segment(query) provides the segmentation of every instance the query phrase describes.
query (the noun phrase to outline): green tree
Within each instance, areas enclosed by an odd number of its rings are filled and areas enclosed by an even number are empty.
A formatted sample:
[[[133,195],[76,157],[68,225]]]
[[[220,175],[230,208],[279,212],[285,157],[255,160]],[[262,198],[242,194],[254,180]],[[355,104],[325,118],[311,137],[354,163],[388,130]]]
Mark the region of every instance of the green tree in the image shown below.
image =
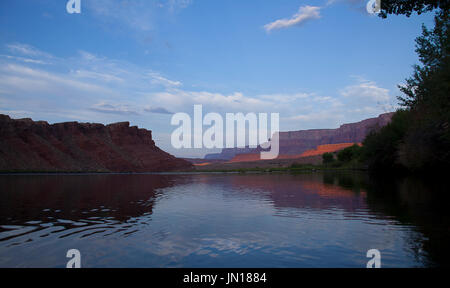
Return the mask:
[[[411,111],[412,115],[409,130],[404,139],[404,143],[400,149],[400,162],[412,170],[431,168],[445,167],[450,164],[450,132],[449,128],[450,118],[450,21],[448,12],[443,10],[436,14],[434,30],[428,30],[424,25],[422,35],[416,39],[416,48],[421,64],[414,66],[414,73],[412,77],[406,80],[406,86],[399,87],[405,96],[399,98],[400,104]]]
[[[322,155],[323,163],[324,164],[328,164],[333,163],[335,159],[334,160],[334,155],[331,153],[325,153]]]
[[[409,126],[410,111],[404,110],[398,110],[394,115],[390,123],[377,131],[373,131],[367,136],[363,142],[362,160],[367,163],[371,170],[382,171],[389,171],[401,167],[398,158],[398,154],[399,148],[403,141]]]
[[[447,112],[450,106],[449,83],[450,73],[450,27],[449,14],[444,11],[440,11],[435,17],[435,26],[432,31],[428,30],[423,24],[422,31],[422,35],[416,39],[416,52],[422,65],[414,65],[414,72],[412,77],[406,79],[406,86],[398,86],[406,96],[398,97],[400,104],[414,110],[424,110],[429,113],[440,114]]]
[[[353,146],[346,148],[338,152],[337,157],[340,162],[347,163],[353,161],[357,161],[360,159],[361,153],[362,148],[359,145],[355,144]]]
[[[450,0],[381,0],[381,8],[380,17],[386,18],[390,14],[400,15],[399,14],[405,15],[408,17],[414,12],[419,14],[437,9],[446,10],[448,11],[450,7]]]
[[[420,65],[415,65],[413,75],[407,79],[405,85],[399,86],[404,95],[398,98],[403,109],[396,112],[390,124],[377,131],[368,135],[364,141],[364,150],[363,157],[371,169],[380,170],[388,170],[403,167],[413,170],[430,171],[448,167],[450,163],[450,67],[450,25],[448,9],[441,9],[435,15],[435,25],[432,31],[423,26],[422,35],[416,39],[416,51],[419,57]]]

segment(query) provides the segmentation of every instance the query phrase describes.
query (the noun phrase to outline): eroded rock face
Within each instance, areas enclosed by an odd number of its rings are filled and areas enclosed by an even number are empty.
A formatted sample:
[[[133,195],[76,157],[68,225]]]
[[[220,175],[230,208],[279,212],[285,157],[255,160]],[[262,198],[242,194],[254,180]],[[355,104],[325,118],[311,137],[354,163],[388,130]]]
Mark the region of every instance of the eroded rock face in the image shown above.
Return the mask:
[[[379,129],[389,123],[394,113],[386,113],[374,118],[367,119],[356,123],[346,124],[336,129],[318,129],[283,132],[280,133],[280,154],[287,155],[292,155],[301,154],[309,150],[314,149],[320,145],[344,143],[361,143],[369,132],[375,129]],[[205,159],[215,159],[230,160],[239,154],[248,154],[259,153],[261,149],[259,148],[252,149],[248,148],[225,148],[221,153],[205,155]]]
[[[19,119],[15,120],[5,115],[0,115],[0,171],[59,171],[82,172],[143,172],[168,171],[190,169],[192,164],[182,159],[177,158],[165,152],[157,147],[152,139],[151,131],[134,126],[130,128],[130,123],[126,122],[108,125],[85,123],[69,122],[50,125],[46,122],[35,122],[30,119]]]

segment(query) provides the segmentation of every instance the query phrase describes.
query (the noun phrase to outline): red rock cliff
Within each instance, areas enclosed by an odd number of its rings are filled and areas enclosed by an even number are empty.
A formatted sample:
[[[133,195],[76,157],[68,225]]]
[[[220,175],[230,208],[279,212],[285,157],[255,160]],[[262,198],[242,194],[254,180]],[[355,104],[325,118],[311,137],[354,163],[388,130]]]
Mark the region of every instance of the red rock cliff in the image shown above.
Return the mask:
[[[165,152],[157,147],[152,139],[151,131],[132,126],[127,122],[108,125],[72,122],[49,125],[46,121],[35,122],[30,119],[21,119],[15,120],[5,115],[0,115],[0,170],[7,171],[76,171],[81,172],[85,171],[120,172],[143,172],[170,171],[191,168],[191,164],[183,159],[179,159]]]
[[[389,123],[394,113],[386,113],[378,116],[379,117],[367,119],[356,123],[345,124],[336,129],[318,129],[282,132],[280,134],[280,154],[292,155],[301,154],[309,150],[314,149],[320,145],[346,143],[361,143],[369,132],[384,126]],[[221,153],[206,155],[205,159],[218,159],[229,160],[233,159],[236,155],[258,153],[262,150],[259,148],[251,149],[253,148],[224,148]]]

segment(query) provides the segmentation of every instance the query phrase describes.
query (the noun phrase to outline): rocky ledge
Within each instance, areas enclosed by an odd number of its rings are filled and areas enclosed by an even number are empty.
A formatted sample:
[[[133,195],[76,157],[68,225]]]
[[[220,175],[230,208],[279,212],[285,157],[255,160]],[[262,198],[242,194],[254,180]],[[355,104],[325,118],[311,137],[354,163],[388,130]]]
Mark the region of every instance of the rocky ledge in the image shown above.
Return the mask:
[[[36,122],[30,119],[11,119],[8,115],[0,115],[0,171],[41,172],[156,172],[192,169],[192,164],[185,160],[176,158],[157,147],[152,139],[151,131],[134,126],[130,127],[130,122],[117,123],[108,125],[72,122],[53,124],[51,125],[43,121]]]

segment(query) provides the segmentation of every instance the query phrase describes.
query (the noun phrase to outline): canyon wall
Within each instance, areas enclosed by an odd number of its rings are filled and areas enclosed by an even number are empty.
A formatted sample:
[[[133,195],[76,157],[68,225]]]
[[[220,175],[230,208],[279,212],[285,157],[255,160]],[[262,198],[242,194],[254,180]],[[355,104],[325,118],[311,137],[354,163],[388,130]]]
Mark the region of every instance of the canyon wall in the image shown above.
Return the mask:
[[[187,161],[175,157],[158,148],[152,139],[151,131],[132,126],[128,122],[118,123],[109,125],[73,122],[61,123],[51,125],[44,121],[35,122],[30,119],[21,119],[15,120],[6,115],[0,115],[0,171],[20,171],[25,172],[29,171],[50,172],[54,171],[63,172],[149,172],[169,171],[190,169],[193,165]]]
[[[283,132],[280,133],[280,155],[292,155],[301,154],[309,150],[314,149],[320,145],[346,143],[361,143],[369,132],[384,126],[389,123],[394,113],[387,113],[379,115],[378,117],[368,119],[355,123],[345,124],[336,129],[318,129]],[[206,155],[204,159],[211,159],[232,160],[236,155],[243,154],[249,154],[258,153],[262,150],[259,148],[227,148],[223,149],[221,153],[211,154]]]

